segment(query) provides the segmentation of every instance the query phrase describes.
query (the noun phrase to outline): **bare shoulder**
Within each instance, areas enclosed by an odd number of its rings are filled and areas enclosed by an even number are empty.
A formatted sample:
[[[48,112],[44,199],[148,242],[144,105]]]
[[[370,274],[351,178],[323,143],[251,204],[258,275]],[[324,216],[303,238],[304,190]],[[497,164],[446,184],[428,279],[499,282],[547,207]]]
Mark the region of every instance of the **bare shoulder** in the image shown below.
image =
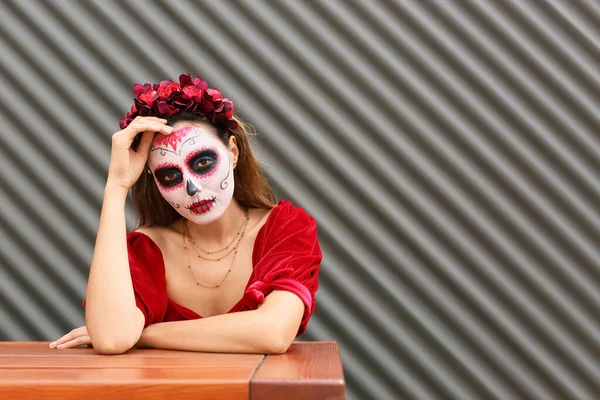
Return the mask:
[[[251,228],[250,231],[258,231],[265,224],[268,219],[268,217],[273,209],[268,209],[257,208],[249,210],[249,224]]]
[[[161,248],[164,248],[164,244],[166,239],[166,234],[169,228],[165,227],[157,227],[147,226],[145,227],[141,227],[135,230],[135,232],[139,232],[147,236]]]

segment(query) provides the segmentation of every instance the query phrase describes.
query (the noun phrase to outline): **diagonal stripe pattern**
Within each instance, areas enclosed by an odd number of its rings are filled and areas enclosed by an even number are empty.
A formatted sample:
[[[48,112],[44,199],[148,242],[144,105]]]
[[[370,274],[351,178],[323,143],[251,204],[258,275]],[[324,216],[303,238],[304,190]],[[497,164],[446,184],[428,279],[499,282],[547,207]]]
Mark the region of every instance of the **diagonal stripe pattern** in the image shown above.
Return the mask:
[[[324,254],[317,308],[303,340],[336,340],[340,344],[350,399],[593,399],[600,391],[600,53],[600,5],[592,0],[492,1],[426,0],[354,1],[77,1],[9,0],[1,3],[2,109],[0,219],[0,340],[50,340],[83,323],[83,299],[110,155],[110,137],[131,104],[133,83],[176,78],[182,71],[201,76],[235,101],[237,111],[258,131],[254,145],[279,196],[303,206],[318,220]],[[127,209],[129,229],[136,225],[131,205]]]

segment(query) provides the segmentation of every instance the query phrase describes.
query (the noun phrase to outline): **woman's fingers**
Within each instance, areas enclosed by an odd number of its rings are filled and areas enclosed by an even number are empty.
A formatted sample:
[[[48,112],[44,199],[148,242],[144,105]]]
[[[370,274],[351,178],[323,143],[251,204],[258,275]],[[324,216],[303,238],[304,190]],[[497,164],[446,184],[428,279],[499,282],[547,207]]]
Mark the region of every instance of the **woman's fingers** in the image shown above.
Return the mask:
[[[147,158],[148,153],[154,137],[154,132],[149,131],[145,131],[147,132],[144,132],[139,144],[136,150],[136,153],[141,156],[144,161],[144,163]]]
[[[148,120],[157,121],[166,125],[167,121],[166,119],[153,116],[137,116],[132,122],[136,120]]]
[[[86,325],[81,327],[76,328],[50,344],[50,348],[58,348],[59,346],[69,342],[78,338],[87,336],[89,338]]]
[[[74,348],[86,345],[90,345],[91,344],[91,340],[89,336],[85,335],[86,336],[81,336],[62,344],[58,345],[57,348],[59,349],[63,349]]]
[[[155,133],[159,132],[168,136],[174,129],[167,125],[165,119],[153,117],[142,117],[138,116],[125,128],[115,133],[112,137],[111,156],[107,185],[117,186],[129,190],[139,177],[143,170],[148,154],[148,150]],[[144,142],[134,150],[131,147],[136,137],[141,134]]]
[[[128,149],[138,133],[147,131],[158,132],[168,135],[173,131],[172,127],[166,125],[166,120],[152,117],[136,117],[129,125],[128,127],[118,132],[113,135],[113,145],[117,144]]]
[[[149,117],[145,117],[143,118],[147,118],[149,119],[161,121],[163,123],[167,123],[167,120],[166,119],[152,116],[147,116]]]
[[[130,129],[136,134],[143,131],[147,131],[160,132],[164,134],[170,134],[173,130],[171,126],[166,125],[167,120],[151,117],[136,117],[131,123],[125,130]]]

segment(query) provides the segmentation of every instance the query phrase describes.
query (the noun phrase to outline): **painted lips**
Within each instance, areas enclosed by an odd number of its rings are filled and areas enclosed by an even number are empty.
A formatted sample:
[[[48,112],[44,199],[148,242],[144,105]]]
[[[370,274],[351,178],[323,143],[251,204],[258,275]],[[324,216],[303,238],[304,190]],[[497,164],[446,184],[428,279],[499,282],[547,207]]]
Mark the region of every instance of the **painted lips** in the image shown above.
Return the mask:
[[[209,211],[213,208],[215,200],[214,198],[212,199],[201,200],[193,203],[187,208],[189,209],[191,213],[196,214],[201,214],[205,213]]]

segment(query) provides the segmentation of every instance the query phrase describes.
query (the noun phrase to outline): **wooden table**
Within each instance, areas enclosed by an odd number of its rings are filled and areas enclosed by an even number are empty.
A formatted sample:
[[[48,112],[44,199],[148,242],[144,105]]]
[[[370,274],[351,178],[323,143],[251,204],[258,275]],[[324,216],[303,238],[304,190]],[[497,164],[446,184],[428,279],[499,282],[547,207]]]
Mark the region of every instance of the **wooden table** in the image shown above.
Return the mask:
[[[41,398],[50,400],[87,399],[169,399],[173,400],[186,399],[286,399],[345,399],[345,384],[339,350],[336,342],[295,342],[285,355],[268,355],[200,353],[163,350],[133,349],[122,355],[103,356],[95,354],[93,349],[83,348],[60,350],[48,348],[49,342],[0,342],[0,400]]]

